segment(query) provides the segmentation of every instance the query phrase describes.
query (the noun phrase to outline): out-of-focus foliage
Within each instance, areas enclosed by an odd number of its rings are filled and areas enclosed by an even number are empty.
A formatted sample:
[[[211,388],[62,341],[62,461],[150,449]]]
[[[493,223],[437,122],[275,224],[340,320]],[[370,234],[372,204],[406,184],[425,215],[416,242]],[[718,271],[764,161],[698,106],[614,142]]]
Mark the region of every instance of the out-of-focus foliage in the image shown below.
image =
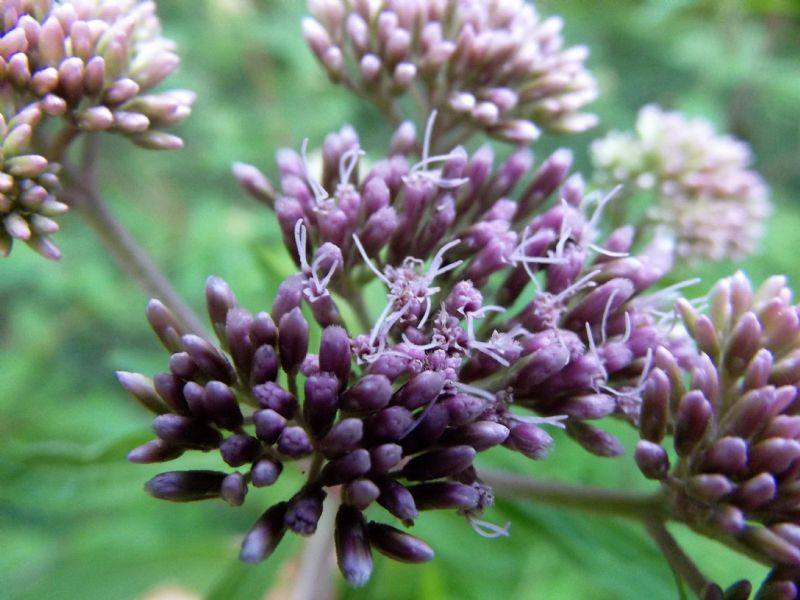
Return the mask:
[[[43,261],[23,247],[0,266],[0,534],[0,584],[4,598],[140,598],[169,584],[212,598],[258,598],[289,572],[297,543],[284,544],[269,562],[253,567],[237,563],[238,537],[283,488],[256,490],[247,510],[234,510],[221,502],[179,506],[156,501],[142,493],[142,484],[160,468],[128,465],[125,452],[148,438],[149,419],[118,387],[112,374],[117,367],[151,373],[160,368],[161,355],[142,315],[146,298],[120,274],[76,214],[63,219],[60,264]],[[193,116],[179,128],[186,150],[162,156],[132,151],[124,141],[109,139],[104,147],[103,185],[115,213],[153,253],[193,305],[200,309],[205,277],[214,273],[229,281],[246,308],[263,309],[281,277],[291,271],[271,213],[245,199],[229,173],[231,161],[242,160],[270,167],[276,146],[298,144],[308,135],[313,145],[346,120],[362,132],[364,148],[383,148],[390,129],[372,109],[326,82],[298,33],[303,3],[272,0],[172,0],[159,3],[165,33],[178,42],[184,66],[171,83],[198,92]],[[536,5],[543,14],[563,14],[567,41],[591,46],[590,66],[600,80],[601,99],[593,105],[602,122],[595,131],[569,138],[547,137],[533,147],[540,158],[563,143],[575,150],[579,168],[587,168],[587,142],[612,128],[631,129],[638,108],[649,101],[708,118],[752,145],[757,166],[771,186],[776,210],[761,254],[745,263],[678,270],[676,280],[697,273],[709,282],[742,266],[756,282],[771,273],[787,273],[795,287],[800,283],[795,247],[800,227],[800,13],[794,0],[608,0],[599,4],[576,0],[542,0]],[[369,586],[357,592],[340,586],[343,598],[522,598],[671,599],[678,596],[671,573],[646,537],[630,523],[504,500],[485,516],[498,523],[512,522],[510,539],[483,540],[453,514],[432,515],[419,524],[419,533],[433,544],[438,559],[420,568],[380,560]],[[613,460],[593,459],[561,437],[551,458],[541,464],[510,460],[505,466],[540,476],[613,486],[646,488],[629,456]],[[689,533],[675,531],[714,579],[726,584],[743,576],[762,577],[761,568]],[[636,432],[624,437],[631,451]]]

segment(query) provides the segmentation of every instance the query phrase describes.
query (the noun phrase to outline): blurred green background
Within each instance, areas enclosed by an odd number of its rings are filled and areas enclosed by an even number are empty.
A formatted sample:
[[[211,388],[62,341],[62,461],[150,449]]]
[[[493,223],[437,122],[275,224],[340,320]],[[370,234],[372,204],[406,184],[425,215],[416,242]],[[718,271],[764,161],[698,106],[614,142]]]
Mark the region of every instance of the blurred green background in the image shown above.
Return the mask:
[[[269,562],[252,568],[236,560],[240,537],[273,498],[285,495],[282,487],[252,491],[245,506],[235,510],[220,502],[176,505],[155,501],[143,493],[141,484],[163,467],[134,466],[124,461],[127,450],[150,437],[148,415],[117,387],[113,374],[116,368],[151,373],[164,369],[165,357],[142,317],[146,297],[118,271],[77,215],[67,215],[57,240],[65,258],[49,264],[22,246],[0,266],[0,597],[12,599],[100,599],[206,597],[223,599],[266,598],[271,585],[291,574],[291,558],[301,543],[289,536]],[[389,131],[376,112],[325,81],[298,33],[304,3],[272,0],[164,0],[159,7],[166,35],[177,40],[184,64],[168,85],[196,90],[199,97],[192,117],[179,129],[187,148],[175,153],[144,152],[120,139],[105,139],[102,186],[116,214],[150,250],[189,301],[200,310],[206,275],[217,274],[230,282],[242,304],[254,311],[268,307],[277,282],[291,270],[270,213],[244,196],[229,173],[234,159],[258,164],[272,175],[274,150],[283,144],[297,147],[305,135],[317,146],[327,132],[348,121],[363,133],[362,146],[382,150]],[[800,279],[796,248],[800,223],[800,5],[794,0],[604,0],[540,0],[540,13],[564,15],[567,42],[588,44],[592,50],[590,65],[600,82],[603,97],[593,105],[602,125],[586,135],[541,140],[533,147],[540,159],[561,144],[574,149],[580,169],[587,169],[587,142],[613,128],[631,128],[640,105],[653,101],[709,119],[752,144],[758,167],[771,185],[775,211],[761,254],[744,263],[678,269],[676,280],[699,272],[705,283],[692,292],[699,295],[718,277],[743,267],[756,282],[773,273],[785,273],[796,286]],[[648,539],[628,522],[501,500],[485,517],[497,523],[512,522],[510,539],[482,540],[454,513],[425,514],[415,529],[438,553],[434,562],[417,567],[379,560],[368,587],[353,592],[336,579],[342,598],[509,599],[672,599],[680,596],[671,574]],[[541,465],[492,452],[481,460],[539,476],[617,487],[649,489],[627,456],[613,461],[590,458],[565,439]],[[740,577],[761,578],[765,570],[677,527],[674,531],[711,577],[726,585]],[[620,429],[629,449],[634,437]]]

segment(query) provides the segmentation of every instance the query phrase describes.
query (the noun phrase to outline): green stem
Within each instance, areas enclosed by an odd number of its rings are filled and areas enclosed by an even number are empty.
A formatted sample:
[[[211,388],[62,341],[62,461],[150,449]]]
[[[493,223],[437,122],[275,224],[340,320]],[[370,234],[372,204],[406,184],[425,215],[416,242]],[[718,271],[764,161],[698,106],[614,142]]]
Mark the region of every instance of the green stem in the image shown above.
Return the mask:
[[[548,481],[543,481],[495,470],[482,470],[479,477],[493,488],[495,495],[511,499],[527,499],[557,506],[563,508],[580,510],[602,514],[609,514],[637,520],[666,520],[669,516],[668,509],[664,496],[660,493],[623,492],[601,488]]]
[[[363,332],[368,334],[372,328],[372,322],[369,316],[369,312],[361,291],[354,288],[351,284],[342,295],[353,311],[360,327],[362,328]]]
[[[105,201],[99,193],[88,168],[83,172],[65,164],[65,188],[61,196],[71,207],[75,208],[128,275],[139,284],[147,294],[160,300],[168,307],[186,330],[208,339],[212,339],[202,322],[158,268],[146,252],[112,214]]]
[[[665,527],[662,521],[648,520],[644,524],[648,533],[657,545],[673,570],[680,578],[684,580],[694,593],[701,599],[704,590],[709,583],[691,559],[683,550],[678,543]]]

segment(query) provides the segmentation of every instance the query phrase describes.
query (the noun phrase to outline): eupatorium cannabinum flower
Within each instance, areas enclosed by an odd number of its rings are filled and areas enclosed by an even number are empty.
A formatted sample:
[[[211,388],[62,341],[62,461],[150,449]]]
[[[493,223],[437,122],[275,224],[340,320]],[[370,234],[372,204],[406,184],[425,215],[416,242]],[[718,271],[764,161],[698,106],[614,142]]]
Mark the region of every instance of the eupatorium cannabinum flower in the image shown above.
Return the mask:
[[[651,192],[655,198],[647,214],[646,225],[667,227],[677,237],[676,252],[681,258],[720,260],[724,258],[740,259],[753,253],[763,233],[765,219],[770,211],[766,187],[759,174],[750,168],[752,159],[747,145],[731,137],[716,134],[709,123],[701,119],[689,119],[677,112],[666,112],[654,105],[648,105],[640,111],[634,133],[611,132],[606,138],[593,142],[591,149],[597,182],[602,186],[623,184],[623,194],[632,194],[644,190]]]
[[[540,130],[578,133],[595,125],[595,116],[577,112],[597,96],[595,81],[583,66],[589,51],[581,46],[564,49],[561,34],[562,20],[557,17],[541,19],[533,6],[520,0],[481,1],[429,0],[410,2],[399,0],[368,1],[312,0],[309,7],[313,15],[303,22],[304,37],[332,80],[371,100],[395,117],[399,113],[397,101],[413,87],[416,96],[425,100],[424,113],[438,108],[449,131],[459,128],[483,130],[496,137],[515,143],[529,143],[538,137]]]
[[[362,512],[374,502],[409,526],[423,509],[456,508],[483,535],[503,535],[506,531],[479,518],[492,501],[492,490],[481,482],[472,465],[476,453],[501,445],[535,459],[545,457],[553,440],[541,425],[561,426],[591,452],[608,457],[623,451],[616,438],[587,422],[613,415],[638,423],[641,392],[655,346],[667,342],[660,324],[660,297],[641,294],[671,267],[659,239],[637,256],[628,256],[633,232],[625,227],[602,239],[597,222],[608,197],[584,197],[580,178],[566,179],[571,156],[560,150],[533,171],[530,151],[517,149],[496,168],[489,145],[470,156],[460,147],[441,157],[428,157],[432,118],[423,143],[423,160],[412,164],[407,153],[415,144],[413,130],[404,125],[395,136],[390,154],[361,176],[358,172],[361,151],[356,133],[347,127],[325,139],[322,175],[311,175],[303,151],[279,151],[280,194],[254,166],[237,165],[235,172],[247,190],[274,207],[298,271],[279,286],[269,314],[243,311],[224,282],[210,278],[207,291],[209,313],[221,346],[182,332],[162,305],[153,301],[148,312],[151,324],[171,354],[169,371],[155,377],[121,373],[120,382],[154,412],[157,439],[130,453],[136,462],[171,460],[187,450],[217,450],[232,470],[164,472],[146,485],[154,496],[179,501],[221,497],[234,505],[243,503],[248,486],[270,486],[288,461],[307,460],[308,481],[293,497],[276,500],[245,538],[241,558],[254,562],[270,554],[286,531],[313,534],[327,493],[341,485],[343,503],[336,517],[336,545],[341,571],[351,584],[360,585],[370,576],[372,547],[396,559],[417,562],[433,557],[428,545],[389,525],[366,520]],[[385,288],[386,302],[378,314],[370,315],[361,298],[362,288],[375,279]],[[322,331],[318,349],[309,347],[310,327],[300,307],[306,307]],[[354,331],[341,316],[344,301],[358,314],[360,327]],[[541,210],[556,189],[561,200]]]
[[[709,298],[709,315],[700,314],[684,301],[677,302],[684,323],[700,352],[689,368],[687,380],[672,353],[660,348],[645,388],[641,419],[641,439],[635,457],[644,475],[662,481],[677,516],[701,532],[733,543],[783,569],[800,567],[800,514],[797,509],[800,490],[800,418],[797,414],[797,387],[800,382],[800,321],[797,307],[783,277],[772,277],[754,292],[743,273],[718,282]],[[664,448],[666,434],[671,434],[676,460],[672,465]]]
[[[181,138],[165,132],[163,128],[181,121],[189,114],[194,94],[183,89],[149,94],[151,89],[167,77],[179,65],[173,42],[162,37],[154,2],[130,0],[115,1],[99,0],[10,0],[2,4],[0,47],[0,114],[3,118],[3,164],[0,185],[0,252],[7,255],[14,239],[26,241],[44,256],[57,259],[59,252],[47,237],[59,228],[51,218],[67,208],[56,200],[58,166],[68,145],[81,133],[104,131],[122,134],[146,148],[169,149],[181,147]]]

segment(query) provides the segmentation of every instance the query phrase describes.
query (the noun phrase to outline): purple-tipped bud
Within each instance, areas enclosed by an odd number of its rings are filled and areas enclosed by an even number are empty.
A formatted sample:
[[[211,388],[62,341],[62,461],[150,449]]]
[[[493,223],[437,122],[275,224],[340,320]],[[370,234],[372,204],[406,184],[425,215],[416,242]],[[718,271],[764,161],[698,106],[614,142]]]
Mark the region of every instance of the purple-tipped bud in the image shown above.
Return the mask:
[[[727,475],[735,475],[740,474],[747,469],[748,457],[747,443],[743,439],[736,437],[723,437],[717,441],[704,452],[702,459],[702,467],[705,471],[712,472],[718,472]]]
[[[286,372],[292,374],[297,372],[308,351],[308,338],[309,332],[308,325],[299,308],[295,308],[280,318],[278,343],[281,365]]]
[[[278,479],[283,469],[283,464],[276,460],[269,458],[263,458],[254,464],[251,469],[251,480],[253,485],[257,487],[263,487],[271,485]]]
[[[245,434],[236,434],[225,439],[220,445],[219,450],[224,461],[232,467],[237,467],[248,463],[252,463],[261,453],[262,447],[257,439]]]
[[[320,344],[319,358],[320,370],[332,373],[338,378],[342,386],[346,385],[350,374],[352,362],[350,348],[350,339],[344,328],[337,326],[329,326],[324,329],[322,333]]]
[[[323,437],[331,427],[335,418],[338,406],[338,389],[339,383],[336,376],[331,373],[325,372],[308,377],[305,383],[305,397],[303,405],[303,414],[310,433],[317,438]]]
[[[368,526],[369,539],[372,546],[383,554],[397,561],[409,563],[422,563],[431,560],[434,556],[433,550],[423,541],[400,530],[385,524],[370,522]]]
[[[158,373],[153,378],[153,385],[158,394],[164,401],[174,412],[182,414],[188,414],[190,409],[183,394],[183,384],[182,380],[171,373]]]
[[[445,382],[445,378],[441,373],[434,371],[422,371],[396,392],[392,399],[393,403],[407,408],[412,410],[422,406],[425,406],[437,398],[443,387]]]
[[[584,394],[586,395],[571,396],[558,404],[558,412],[565,414],[572,418],[581,420],[592,419],[599,419],[613,414],[617,407],[617,400],[612,396],[605,394]]]
[[[225,383],[230,384],[234,382],[236,378],[234,369],[223,355],[211,344],[199,336],[189,334],[182,336],[181,341],[184,351],[187,352],[198,367],[207,377],[221,381]]]
[[[615,457],[624,454],[624,448],[617,438],[611,434],[601,429],[594,427],[582,422],[573,420],[568,420],[566,425],[567,433],[587,450],[595,455],[603,457]]]
[[[279,286],[272,306],[271,317],[274,321],[279,323],[285,316],[300,306],[303,296],[303,291],[305,284],[305,276],[298,273],[284,280]],[[294,219],[291,223],[292,228],[297,219]],[[278,199],[279,208],[282,199]]]
[[[331,429],[319,443],[319,449],[327,456],[335,456],[353,450],[363,437],[363,420],[355,418],[346,418],[335,424]]]
[[[244,562],[253,564],[264,560],[272,554],[284,536],[286,529],[284,524],[287,505],[287,502],[280,502],[267,510],[259,519],[243,539],[240,555],[240,559]]]
[[[421,417],[417,417],[410,429],[402,438],[400,442],[403,447],[405,454],[409,455],[428,448],[433,444],[439,440],[447,428],[449,423],[448,413],[446,408],[440,404],[435,404],[424,410]]]
[[[407,526],[411,525],[418,515],[413,496],[406,487],[391,478],[378,483],[381,492],[377,502],[393,515],[403,521]]]
[[[280,453],[293,458],[297,458],[311,454],[313,451],[313,447],[307,433],[302,427],[296,426],[284,427],[279,437],[277,444],[277,449]]]
[[[116,375],[120,385],[146,408],[156,415],[170,412],[169,408],[163,401],[158,394],[151,379],[141,374],[121,371],[117,371]]]
[[[774,477],[768,473],[762,473],[741,484],[736,492],[735,496],[736,504],[747,511],[755,510],[769,502],[775,497],[777,490],[777,484]]]
[[[337,512],[334,537],[338,564],[340,570],[349,584],[355,587],[360,587],[366,584],[370,577],[373,565],[371,549],[365,521],[361,512],[352,506],[342,505]]]
[[[533,424],[523,423],[511,428],[510,433],[503,445],[517,451],[530,458],[537,460],[545,458],[553,444],[554,440],[547,432]]]
[[[199,375],[199,372],[197,366],[188,354],[184,352],[180,352],[171,355],[169,362],[170,371],[180,378],[183,379],[189,380]]]
[[[436,481],[412,486],[408,488],[414,498],[417,510],[442,509],[453,509],[469,511],[476,508],[480,501],[480,496],[477,490],[472,486],[450,481]]]
[[[258,438],[269,445],[274,444],[282,432],[286,425],[287,421],[281,414],[271,409],[266,409],[253,412],[253,419],[255,426],[255,431]]]
[[[372,470],[377,473],[386,473],[399,464],[403,457],[403,448],[397,444],[391,443],[387,443],[374,447],[370,451]]]
[[[204,450],[218,447],[222,438],[220,432],[201,422],[182,416],[171,414],[164,414],[156,417],[153,422],[153,429],[158,437],[170,444],[186,448],[194,448]]]
[[[559,149],[544,161],[540,167],[534,179],[520,197],[520,206],[517,214],[519,220],[524,220],[546,199],[547,199],[564,180],[571,167],[573,158],[570,150]],[[538,131],[530,133],[534,138],[538,136]]]
[[[234,176],[242,187],[254,198],[270,207],[274,206],[276,194],[274,187],[266,176],[256,167],[252,165],[240,162],[234,162],[232,166],[232,171]]]
[[[637,444],[635,452],[635,459],[637,464],[644,475],[648,478],[658,480],[664,479],[669,469],[669,460],[666,451],[658,444],[645,440],[640,440]]]
[[[183,388],[183,396],[190,410],[192,416],[199,420],[205,421],[209,421],[210,417],[207,412],[205,404],[205,388],[194,381],[187,381]]]
[[[232,291],[226,282],[218,277],[212,276],[208,278],[206,285],[206,302],[209,316],[214,327],[218,334],[222,337],[229,310],[236,307],[236,299]]]
[[[201,470],[193,471],[175,471],[162,473],[149,480],[145,485],[145,490],[154,497],[175,502],[187,502],[215,498],[220,496],[222,484],[227,474],[221,472]]]
[[[676,450],[680,456],[687,456],[703,438],[708,427],[712,412],[711,405],[700,391],[694,390],[684,395],[679,405],[675,423],[674,444]]]
[[[666,433],[670,394],[670,383],[666,374],[660,368],[656,368],[651,371],[643,392],[640,422],[640,432],[643,439],[658,443],[663,439]]]
[[[240,427],[243,422],[243,416],[241,410],[234,394],[230,387],[219,381],[210,381],[205,385],[204,402],[204,406],[207,413],[219,427],[230,430],[234,430]]]
[[[442,438],[442,442],[446,444],[463,444],[473,447],[477,452],[481,452],[504,442],[508,437],[510,433],[510,429],[503,425],[492,421],[479,421],[477,422],[447,431]]]
[[[360,412],[370,412],[382,409],[388,405],[392,397],[392,389],[390,380],[385,375],[375,374],[364,376],[346,391],[343,397],[342,405],[345,410]]]
[[[321,480],[324,486],[332,486],[344,483],[357,478],[367,473],[370,469],[371,465],[369,452],[364,449],[358,449],[350,453],[330,461],[324,466],[321,472]]]
[[[241,506],[244,502],[247,492],[247,482],[242,474],[235,472],[227,476],[223,481],[221,487],[221,497],[232,506]]]
[[[703,474],[691,477],[686,484],[686,489],[688,494],[706,504],[713,504],[729,494],[734,489],[734,485],[727,477],[717,474]]]
[[[245,377],[249,377],[254,348],[250,336],[250,328],[254,319],[249,312],[243,309],[233,308],[226,313],[225,326],[220,338],[226,342],[235,366]]]
[[[409,430],[413,423],[413,418],[410,412],[405,408],[398,406],[392,406],[382,410],[376,414],[369,417],[365,422],[365,437],[372,441],[396,441],[401,439]]]
[[[284,523],[291,530],[300,535],[310,535],[314,533],[323,509],[323,502],[327,494],[321,488],[304,488],[289,501],[287,506]]]
[[[139,464],[146,464],[169,461],[179,457],[183,454],[184,450],[180,447],[174,446],[160,439],[155,439],[140,446],[130,451],[126,458],[131,462]]]
[[[265,383],[269,381],[274,381],[277,377],[279,368],[278,361],[278,357],[273,347],[265,344],[259,347],[253,355],[251,366],[250,382],[253,386]]]
[[[374,482],[368,479],[357,479],[347,484],[344,490],[344,496],[345,502],[353,506],[357,509],[363,511],[375,501],[377,500],[380,494],[380,490]]]
[[[471,465],[476,453],[475,449],[469,446],[462,445],[439,450],[435,450],[422,454],[411,459],[402,470],[403,477],[412,481],[425,481],[457,474]]]
[[[250,329],[250,336],[255,346],[266,345],[275,346],[278,339],[278,329],[274,322],[272,317],[266,312],[259,312],[254,317]]]
[[[472,396],[461,394],[457,394],[454,396],[450,397],[443,401],[443,404],[447,409],[450,425],[457,426],[472,422],[486,410],[486,404],[485,400]]]
[[[726,347],[724,365],[728,372],[735,377],[741,375],[745,370],[750,361],[759,349],[762,329],[757,316],[751,312],[746,312],[739,320],[731,334]]]
[[[272,382],[268,382],[263,384],[255,386],[252,390],[254,396],[262,408],[273,410],[289,420],[293,417],[297,409],[297,400],[292,394],[282,388],[277,384]]]
[[[749,449],[748,464],[751,472],[767,471],[779,476],[790,468],[800,456],[800,443],[796,440],[780,438],[770,438],[756,444]]]
[[[181,342],[181,335],[183,335],[183,329],[174,315],[163,303],[155,299],[151,299],[147,305],[146,314],[147,319],[151,327],[158,337],[166,349],[170,352],[177,352],[182,349]]]

